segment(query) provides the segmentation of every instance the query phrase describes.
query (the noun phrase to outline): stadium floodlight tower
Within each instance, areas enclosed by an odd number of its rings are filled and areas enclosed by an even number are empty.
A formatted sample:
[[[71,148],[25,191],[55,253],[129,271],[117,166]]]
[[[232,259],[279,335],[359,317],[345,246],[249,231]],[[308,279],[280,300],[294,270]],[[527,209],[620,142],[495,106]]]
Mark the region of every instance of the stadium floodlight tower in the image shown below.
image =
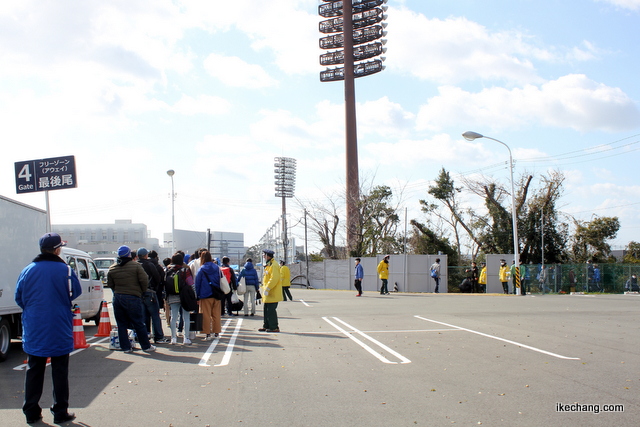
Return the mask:
[[[286,202],[286,198],[294,198],[296,171],[296,159],[285,157],[275,157],[274,161],[275,183],[275,196],[282,198],[282,225],[283,259],[287,264],[287,255],[289,243],[287,233]]]
[[[321,34],[331,34],[319,39],[320,48],[330,51],[320,55],[320,64],[324,66],[343,64],[342,67],[327,68],[319,74],[321,82],[339,81],[344,79],[345,101],[346,180],[347,236],[347,246],[350,253],[357,255],[352,253],[355,247],[358,219],[359,186],[355,96],[354,78],[377,73],[384,69],[383,62],[386,58],[372,59],[386,52],[384,47],[386,32],[386,21],[387,0],[323,0],[318,9],[320,17],[329,18],[318,23]]]

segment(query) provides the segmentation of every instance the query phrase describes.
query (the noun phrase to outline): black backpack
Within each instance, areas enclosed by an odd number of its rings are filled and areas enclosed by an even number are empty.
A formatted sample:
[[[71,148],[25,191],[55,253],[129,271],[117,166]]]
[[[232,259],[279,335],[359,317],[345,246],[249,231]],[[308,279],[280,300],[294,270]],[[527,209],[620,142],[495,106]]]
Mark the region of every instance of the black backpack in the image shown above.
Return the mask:
[[[180,293],[180,299],[181,307],[186,311],[192,312],[198,310],[198,305],[197,301],[198,301],[194,291],[193,287],[189,285],[186,285],[181,288]]]
[[[186,272],[184,267],[177,270],[169,269],[166,274],[165,289],[166,295],[180,295],[180,289],[184,286],[186,281],[185,276]]]

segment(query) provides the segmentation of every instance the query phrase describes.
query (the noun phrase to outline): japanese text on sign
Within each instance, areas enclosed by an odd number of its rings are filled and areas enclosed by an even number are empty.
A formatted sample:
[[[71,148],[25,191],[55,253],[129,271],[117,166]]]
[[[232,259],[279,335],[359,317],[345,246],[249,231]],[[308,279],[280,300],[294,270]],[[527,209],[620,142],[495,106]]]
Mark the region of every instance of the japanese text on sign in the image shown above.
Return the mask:
[[[61,157],[18,162],[15,163],[16,180],[16,189],[17,193],[22,193],[53,190],[71,188],[77,187],[75,168],[75,160],[74,156]]]

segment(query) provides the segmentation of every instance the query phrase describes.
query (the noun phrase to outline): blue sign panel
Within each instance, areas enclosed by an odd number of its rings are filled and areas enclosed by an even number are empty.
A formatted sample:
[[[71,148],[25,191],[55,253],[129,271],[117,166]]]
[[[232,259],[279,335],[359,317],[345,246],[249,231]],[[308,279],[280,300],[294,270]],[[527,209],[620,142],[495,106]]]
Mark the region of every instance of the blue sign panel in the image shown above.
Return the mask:
[[[18,194],[31,192],[55,190],[77,187],[76,177],[75,162],[74,156],[59,157],[19,162],[15,162],[16,186],[16,190]]]

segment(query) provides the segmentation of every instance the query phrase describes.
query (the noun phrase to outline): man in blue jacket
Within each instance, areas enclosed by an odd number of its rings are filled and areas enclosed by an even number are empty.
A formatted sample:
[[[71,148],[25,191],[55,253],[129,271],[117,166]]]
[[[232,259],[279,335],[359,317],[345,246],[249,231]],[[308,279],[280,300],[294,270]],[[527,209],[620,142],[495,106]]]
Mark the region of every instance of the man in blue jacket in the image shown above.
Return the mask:
[[[23,309],[22,318],[23,332],[22,336],[23,348],[28,356],[25,384],[25,395],[23,409],[27,423],[32,424],[42,419],[42,411],[39,402],[42,393],[47,357],[51,358],[53,390],[53,405],[50,410],[54,416],[54,423],[60,424],[75,419],[75,414],[68,412],[69,387],[68,378],[69,353],[74,350],[72,301],[82,294],[81,286],[75,272],[60,258],[61,248],[65,244],[57,233],[47,233],[41,237],[39,243],[41,252],[21,273],[18,279],[15,292],[15,301]]]
[[[356,296],[359,297],[362,295],[362,280],[364,276],[363,268],[361,264],[361,259],[356,257],[355,262],[355,278],[354,285],[358,293]]]

